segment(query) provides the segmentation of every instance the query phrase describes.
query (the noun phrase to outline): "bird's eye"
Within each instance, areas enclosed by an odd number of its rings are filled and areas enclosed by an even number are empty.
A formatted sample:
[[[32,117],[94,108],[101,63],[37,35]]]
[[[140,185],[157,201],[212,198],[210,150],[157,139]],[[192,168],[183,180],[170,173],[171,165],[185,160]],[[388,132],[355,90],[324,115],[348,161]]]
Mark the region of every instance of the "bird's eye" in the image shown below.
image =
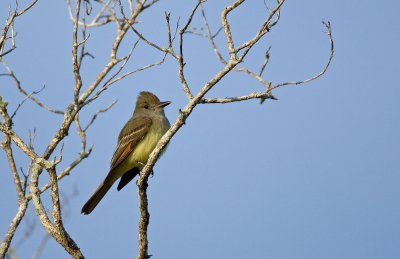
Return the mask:
[[[145,109],[148,109],[149,107],[148,103],[147,105],[146,103],[144,106]]]

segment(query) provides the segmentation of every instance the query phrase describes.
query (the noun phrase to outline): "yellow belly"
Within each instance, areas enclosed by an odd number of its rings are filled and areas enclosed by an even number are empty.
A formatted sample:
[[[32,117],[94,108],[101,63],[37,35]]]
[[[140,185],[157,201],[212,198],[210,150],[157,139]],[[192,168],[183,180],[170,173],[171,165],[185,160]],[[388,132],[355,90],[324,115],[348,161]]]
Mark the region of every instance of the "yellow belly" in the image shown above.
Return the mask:
[[[114,180],[115,181],[128,171],[133,168],[138,168],[141,170],[147,162],[150,154],[154,149],[160,139],[165,133],[169,129],[169,124],[168,127],[163,127],[151,128],[144,138],[139,143],[130,155],[122,162],[120,166],[119,166],[113,170]]]
[[[150,130],[148,134],[146,136],[137,146],[134,150],[128,157],[127,159],[129,164],[135,164],[135,168],[137,165],[141,170],[147,162],[148,159],[150,154],[154,149],[158,142],[165,132],[161,132],[160,130]]]

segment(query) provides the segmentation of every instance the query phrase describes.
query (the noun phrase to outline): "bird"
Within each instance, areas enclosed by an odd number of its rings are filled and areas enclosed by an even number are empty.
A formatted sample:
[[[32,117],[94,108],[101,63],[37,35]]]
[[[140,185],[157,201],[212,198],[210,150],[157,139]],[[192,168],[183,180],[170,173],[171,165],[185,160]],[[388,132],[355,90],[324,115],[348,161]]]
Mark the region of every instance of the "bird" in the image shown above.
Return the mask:
[[[142,170],[148,159],[150,154],[153,150],[160,139],[166,132],[170,128],[170,124],[164,112],[164,108],[172,102],[168,101],[161,102],[157,96],[150,92],[144,91],[139,93],[132,117],[128,120],[120,132],[118,138],[117,146],[113,154],[108,174],[98,187],[94,193],[84,205],[81,210],[82,214],[87,215],[91,213],[116,181],[120,179],[117,188],[118,192],[127,185]]]

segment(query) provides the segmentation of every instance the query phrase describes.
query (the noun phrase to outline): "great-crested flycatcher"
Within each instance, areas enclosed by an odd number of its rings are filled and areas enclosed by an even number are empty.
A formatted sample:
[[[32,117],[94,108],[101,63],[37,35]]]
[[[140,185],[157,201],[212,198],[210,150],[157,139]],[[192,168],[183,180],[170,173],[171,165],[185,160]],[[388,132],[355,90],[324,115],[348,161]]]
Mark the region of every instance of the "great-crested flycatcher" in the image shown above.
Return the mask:
[[[81,213],[86,214],[90,214],[111,187],[115,181],[121,178],[117,188],[118,192],[127,184],[137,175],[138,175],[146,163],[151,153],[160,139],[170,127],[170,124],[164,113],[164,107],[170,104],[170,101],[162,102],[153,94],[149,92],[141,92],[138,97],[133,115],[124,126],[121,131],[118,138],[118,143],[112,158],[109,173],[91,197],[82,208]]]

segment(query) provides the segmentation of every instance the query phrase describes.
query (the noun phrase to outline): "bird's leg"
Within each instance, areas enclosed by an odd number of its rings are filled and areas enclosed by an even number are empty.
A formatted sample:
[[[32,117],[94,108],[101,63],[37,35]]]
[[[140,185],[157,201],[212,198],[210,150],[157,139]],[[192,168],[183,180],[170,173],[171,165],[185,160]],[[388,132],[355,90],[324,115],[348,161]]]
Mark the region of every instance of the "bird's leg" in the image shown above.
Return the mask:
[[[146,164],[140,161],[137,161],[143,168],[145,165]],[[154,175],[154,173],[153,168],[150,173],[151,177],[155,176]],[[141,170],[139,173],[139,177],[141,172]]]
[[[140,161],[138,161],[136,162],[142,166],[142,167],[138,174],[140,176],[141,173],[143,168],[145,165],[146,164]]]

